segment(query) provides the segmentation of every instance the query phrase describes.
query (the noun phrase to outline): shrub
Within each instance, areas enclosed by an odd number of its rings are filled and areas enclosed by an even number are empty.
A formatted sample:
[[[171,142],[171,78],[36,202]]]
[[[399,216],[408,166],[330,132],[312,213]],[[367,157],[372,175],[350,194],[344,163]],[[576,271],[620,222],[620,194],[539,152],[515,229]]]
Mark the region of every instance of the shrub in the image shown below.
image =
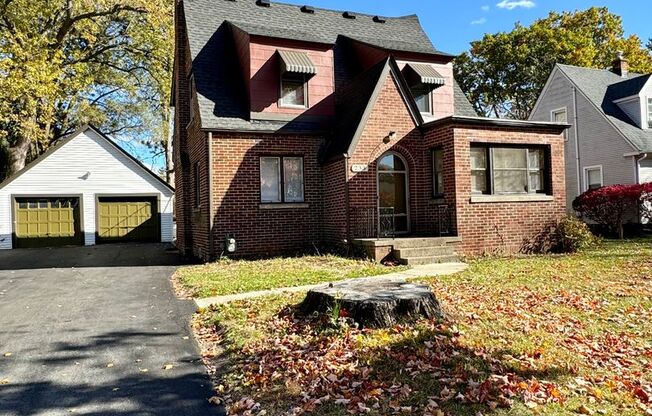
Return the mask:
[[[528,254],[567,253],[573,253],[594,247],[599,244],[600,239],[593,234],[587,225],[576,216],[568,215],[557,222],[550,225],[536,236],[524,244],[522,251]]]
[[[577,197],[573,202],[573,209],[587,218],[607,227],[611,232],[615,233],[622,239],[624,235],[623,224],[626,215],[630,213],[636,213],[637,211],[644,217],[650,217],[650,212],[652,200],[652,183],[644,184],[622,185],[614,185],[588,191]]]
[[[600,239],[594,235],[586,224],[578,218],[571,215],[567,215],[559,221],[554,231],[554,243],[553,251],[564,253],[573,253],[594,247],[599,244]]]

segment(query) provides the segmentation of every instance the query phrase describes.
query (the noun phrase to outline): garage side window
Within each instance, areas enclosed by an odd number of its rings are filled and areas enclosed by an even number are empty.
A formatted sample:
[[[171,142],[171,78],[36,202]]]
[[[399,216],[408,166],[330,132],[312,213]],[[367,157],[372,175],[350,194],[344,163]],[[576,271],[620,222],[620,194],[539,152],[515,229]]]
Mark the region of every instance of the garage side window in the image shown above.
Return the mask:
[[[198,209],[201,205],[201,198],[200,169],[200,165],[197,161],[194,165],[194,173],[193,177],[194,181],[194,206]]]

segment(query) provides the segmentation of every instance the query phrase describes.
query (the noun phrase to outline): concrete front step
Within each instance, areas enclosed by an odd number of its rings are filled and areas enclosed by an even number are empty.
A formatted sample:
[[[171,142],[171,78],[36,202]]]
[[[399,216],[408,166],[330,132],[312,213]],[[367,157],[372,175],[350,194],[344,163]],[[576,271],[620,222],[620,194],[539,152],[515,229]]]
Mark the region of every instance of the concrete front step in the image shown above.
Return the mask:
[[[411,248],[438,247],[443,246],[453,246],[456,244],[461,242],[461,238],[457,237],[424,237],[422,238],[399,238],[392,241],[392,245],[395,251],[396,250]]]
[[[437,256],[413,257],[399,258],[399,264],[413,266],[430,264],[451,263],[457,263],[461,260],[455,255],[441,255]]]
[[[427,247],[407,248],[395,249],[394,254],[396,258],[421,257],[437,256],[448,255],[455,255],[455,246],[451,244],[452,245],[437,246]]]

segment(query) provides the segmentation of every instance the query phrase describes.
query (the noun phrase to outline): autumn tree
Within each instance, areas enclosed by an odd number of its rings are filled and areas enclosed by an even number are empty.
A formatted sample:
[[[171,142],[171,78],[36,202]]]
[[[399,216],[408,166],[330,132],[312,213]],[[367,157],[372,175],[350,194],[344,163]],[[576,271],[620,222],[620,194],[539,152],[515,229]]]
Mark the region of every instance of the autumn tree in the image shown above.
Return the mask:
[[[595,68],[609,68],[618,51],[623,51],[629,62],[631,71],[646,73],[652,72],[652,42],[645,48],[641,39],[635,35],[625,37],[621,18],[605,8],[593,7],[583,11],[557,13],[551,11],[546,18],[535,21],[530,27],[517,23],[512,31],[486,35],[480,40],[471,43],[471,49],[458,57],[455,63],[456,77],[478,113],[487,116],[506,118],[527,119],[542,88],[556,63]]]
[[[35,157],[59,138],[85,123],[95,124],[106,133],[139,141],[157,150],[167,146],[169,117],[168,108],[172,64],[171,60],[173,36],[173,4],[170,0],[0,0],[0,143],[4,146],[5,176],[20,170],[30,158]]]

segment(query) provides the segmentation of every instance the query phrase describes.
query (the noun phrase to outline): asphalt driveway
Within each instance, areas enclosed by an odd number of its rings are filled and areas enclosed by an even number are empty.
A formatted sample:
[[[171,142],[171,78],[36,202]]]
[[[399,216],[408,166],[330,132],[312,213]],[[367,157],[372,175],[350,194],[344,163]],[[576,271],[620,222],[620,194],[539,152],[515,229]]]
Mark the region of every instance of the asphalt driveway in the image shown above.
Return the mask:
[[[212,415],[223,413],[206,402],[211,395],[211,387],[189,327],[189,320],[194,310],[192,302],[178,299],[173,294],[169,280],[180,260],[176,254],[166,251],[164,245],[108,245],[93,247],[0,251],[0,415]]]

